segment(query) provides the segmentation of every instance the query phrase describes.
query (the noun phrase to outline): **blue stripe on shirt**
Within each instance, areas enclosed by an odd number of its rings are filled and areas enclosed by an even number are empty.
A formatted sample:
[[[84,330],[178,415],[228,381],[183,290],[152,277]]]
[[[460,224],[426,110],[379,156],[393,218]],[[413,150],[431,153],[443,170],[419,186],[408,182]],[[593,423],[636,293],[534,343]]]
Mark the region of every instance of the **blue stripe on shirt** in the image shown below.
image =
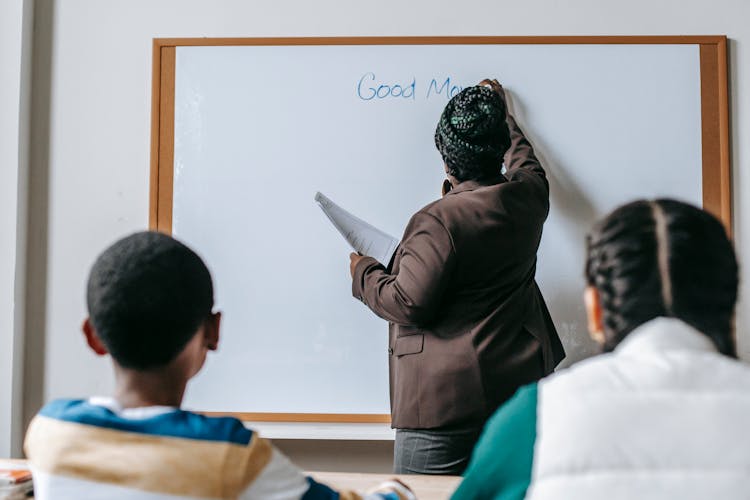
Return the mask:
[[[130,419],[121,417],[109,409],[101,406],[91,404],[84,400],[56,400],[46,405],[39,413],[43,416],[59,420],[127,432],[131,432],[149,435],[231,443],[245,445],[249,444],[253,433],[237,419],[229,417],[208,417],[187,411],[177,410],[142,419]]]
[[[307,480],[309,484],[309,488],[302,497],[301,500],[339,500],[339,494],[327,486],[317,482],[308,476]]]

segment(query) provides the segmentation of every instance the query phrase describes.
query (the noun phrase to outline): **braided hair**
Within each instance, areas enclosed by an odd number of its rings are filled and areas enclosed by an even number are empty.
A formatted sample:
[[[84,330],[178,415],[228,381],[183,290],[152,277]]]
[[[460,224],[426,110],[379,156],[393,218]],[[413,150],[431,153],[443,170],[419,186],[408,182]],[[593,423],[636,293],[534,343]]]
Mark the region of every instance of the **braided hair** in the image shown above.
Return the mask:
[[[653,201],[640,200],[620,207],[597,224],[587,238],[587,259],[585,272],[588,285],[595,287],[600,299],[605,340],[604,351],[611,351],[632,331],[643,323],[660,316],[678,318],[709,337],[721,353],[736,357],[736,348],[732,333],[732,323],[738,288],[738,268],[733,247],[720,221],[707,212],[688,204],[668,199],[660,199]]]
[[[442,113],[435,132],[435,144],[442,156],[449,173],[459,181],[478,180],[494,176],[500,173],[503,158],[510,145],[510,133],[506,120],[507,110],[503,99],[493,90],[484,86],[473,86],[466,88],[451,99]]]

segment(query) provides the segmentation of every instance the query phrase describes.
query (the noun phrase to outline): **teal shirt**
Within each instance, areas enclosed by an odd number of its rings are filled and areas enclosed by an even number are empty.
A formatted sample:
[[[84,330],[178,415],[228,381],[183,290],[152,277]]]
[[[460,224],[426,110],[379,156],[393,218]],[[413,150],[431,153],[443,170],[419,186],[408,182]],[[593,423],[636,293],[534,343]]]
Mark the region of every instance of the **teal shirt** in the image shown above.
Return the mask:
[[[486,425],[474,452],[461,484],[453,495],[451,500],[480,499],[510,500],[523,499],[531,480],[534,446],[536,437],[537,405],[537,384],[532,384],[523,387],[493,415]]]

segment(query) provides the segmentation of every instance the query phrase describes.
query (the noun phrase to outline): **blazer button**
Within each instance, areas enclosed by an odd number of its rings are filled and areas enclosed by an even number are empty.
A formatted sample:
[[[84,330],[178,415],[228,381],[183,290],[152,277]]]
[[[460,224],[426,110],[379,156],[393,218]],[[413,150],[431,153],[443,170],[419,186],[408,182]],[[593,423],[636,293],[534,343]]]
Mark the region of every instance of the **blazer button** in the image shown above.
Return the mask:
[[[388,354],[392,356],[394,351],[393,352],[393,348],[389,347],[388,350]]]

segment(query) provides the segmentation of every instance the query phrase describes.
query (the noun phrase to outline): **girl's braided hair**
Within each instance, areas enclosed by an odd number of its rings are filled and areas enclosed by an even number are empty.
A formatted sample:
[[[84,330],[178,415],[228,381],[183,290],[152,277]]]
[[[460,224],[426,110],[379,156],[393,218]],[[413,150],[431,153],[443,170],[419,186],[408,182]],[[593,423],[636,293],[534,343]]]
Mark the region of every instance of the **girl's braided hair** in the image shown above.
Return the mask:
[[[596,288],[602,309],[605,340],[604,351],[611,351],[632,331],[643,323],[660,316],[681,319],[710,338],[721,353],[736,357],[736,346],[731,331],[738,284],[738,268],[733,247],[720,221],[709,213],[686,203],[668,199],[659,199],[653,201],[641,200],[627,204],[617,209],[597,224],[587,238],[587,259],[585,272],[588,285]]]

